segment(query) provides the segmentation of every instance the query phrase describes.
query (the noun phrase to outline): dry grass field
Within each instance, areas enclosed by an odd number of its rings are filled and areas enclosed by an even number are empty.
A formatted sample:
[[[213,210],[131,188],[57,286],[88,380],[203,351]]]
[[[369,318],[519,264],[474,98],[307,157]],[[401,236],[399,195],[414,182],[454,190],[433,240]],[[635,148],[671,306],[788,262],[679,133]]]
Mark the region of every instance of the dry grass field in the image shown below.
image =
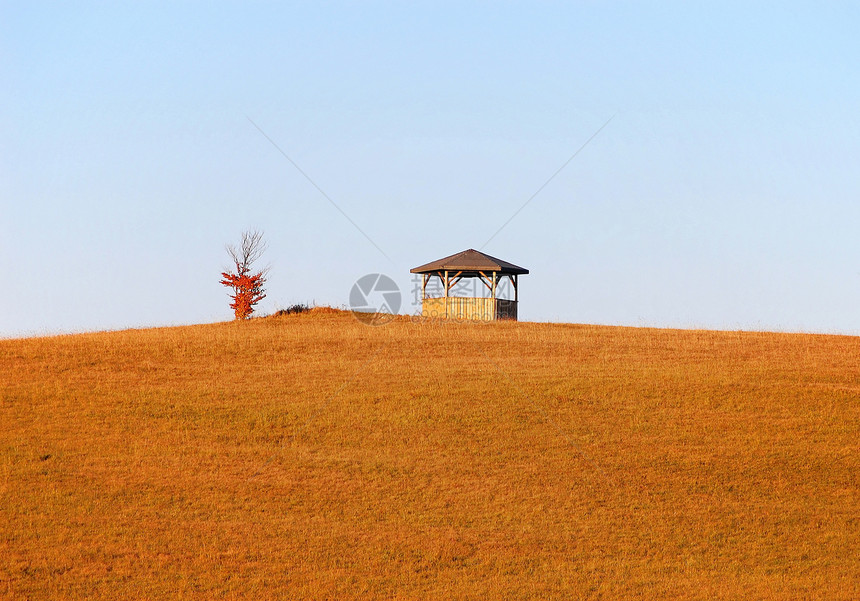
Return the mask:
[[[0,341],[0,597],[14,599],[720,599],[860,599],[860,337],[668,330],[529,323],[460,324],[416,323],[405,317],[381,327],[364,326],[349,313],[317,310],[308,313],[233,323]]]

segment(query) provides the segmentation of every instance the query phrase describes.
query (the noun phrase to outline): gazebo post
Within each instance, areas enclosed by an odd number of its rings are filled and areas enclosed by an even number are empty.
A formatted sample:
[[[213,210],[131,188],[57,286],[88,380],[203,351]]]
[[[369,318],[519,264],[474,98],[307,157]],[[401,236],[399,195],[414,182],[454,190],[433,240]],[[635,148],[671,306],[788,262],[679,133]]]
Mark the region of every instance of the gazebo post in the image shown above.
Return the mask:
[[[497,272],[493,270],[492,275],[492,300],[491,304],[492,310],[490,318],[491,320],[495,320],[497,317],[497,305],[498,303],[496,299],[497,283]]]
[[[445,303],[445,314],[446,320],[448,317],[448,306],[449,302],[448,300],[449,292],[449,288],[448,281],[449,283],[448,274],[448,270],[444,271]]]

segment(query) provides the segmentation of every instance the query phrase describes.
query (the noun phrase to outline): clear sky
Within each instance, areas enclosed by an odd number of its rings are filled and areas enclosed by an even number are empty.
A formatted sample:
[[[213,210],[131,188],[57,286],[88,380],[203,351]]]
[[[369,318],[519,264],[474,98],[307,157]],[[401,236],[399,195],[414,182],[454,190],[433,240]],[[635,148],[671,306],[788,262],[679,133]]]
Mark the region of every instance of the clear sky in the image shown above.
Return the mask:
[[[249,227],[265,230],[270,246],[264,260],[272,268],[263,313],[298,302],[346,305],[353,282],[372,271],[391,275],[404,291],[403,312],[415,312],[409,268],[484,243],[609,119],[609,124],[482,250],[532,270],[520,283],[520,319],[582,323],[860,333],[860,11],[855,3],[610,3],[328,2],[220,4],[199,2],[87,3],[1,2],[0,17],[0,246],[4,286],[0,301],[0,336],[207,322],[232,318],[219,273],[228,264],[224,246]],[[252,120],[389,256],[385,257],[254,127]]]

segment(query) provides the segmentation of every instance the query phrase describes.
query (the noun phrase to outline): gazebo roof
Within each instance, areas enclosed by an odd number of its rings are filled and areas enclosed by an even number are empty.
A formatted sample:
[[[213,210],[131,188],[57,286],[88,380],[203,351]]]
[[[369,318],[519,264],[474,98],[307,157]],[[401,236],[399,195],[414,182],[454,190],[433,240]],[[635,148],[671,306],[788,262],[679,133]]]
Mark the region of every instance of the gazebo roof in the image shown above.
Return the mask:
[[[446,271],[464,272],[464,275],[481,272],[495,272],[505,275],[513,275],[528,274],[529,270],[491,256],[473,249],[469,249],[456,254],[411,269],[409,273],[434,273]]]

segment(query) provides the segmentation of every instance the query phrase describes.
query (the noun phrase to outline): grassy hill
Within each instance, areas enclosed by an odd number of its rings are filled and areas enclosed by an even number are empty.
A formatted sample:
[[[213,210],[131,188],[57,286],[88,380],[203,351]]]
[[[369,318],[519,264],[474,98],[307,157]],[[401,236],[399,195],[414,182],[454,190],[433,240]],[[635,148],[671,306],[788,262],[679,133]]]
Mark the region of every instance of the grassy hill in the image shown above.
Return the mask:
[[[859,599],[860,587],[860,341],[857,337],[642,329],[534,323],[420,324],[403,318],[381,327],[364,326],[347,313],[315,310],[309,313],[235,323],[0,341],[0,598],[392,599]]]

